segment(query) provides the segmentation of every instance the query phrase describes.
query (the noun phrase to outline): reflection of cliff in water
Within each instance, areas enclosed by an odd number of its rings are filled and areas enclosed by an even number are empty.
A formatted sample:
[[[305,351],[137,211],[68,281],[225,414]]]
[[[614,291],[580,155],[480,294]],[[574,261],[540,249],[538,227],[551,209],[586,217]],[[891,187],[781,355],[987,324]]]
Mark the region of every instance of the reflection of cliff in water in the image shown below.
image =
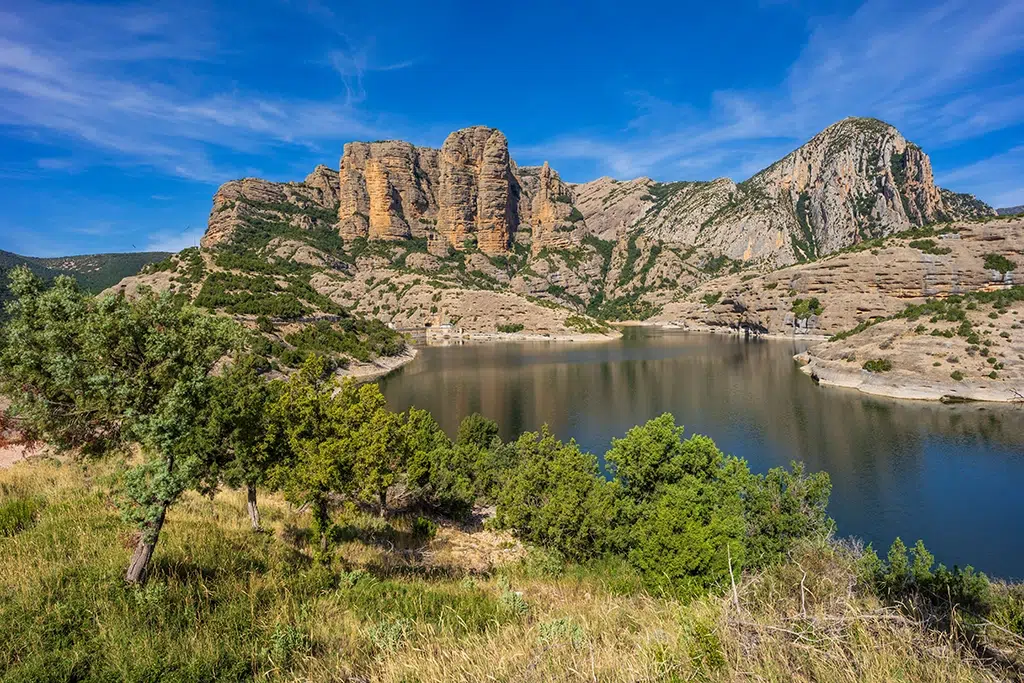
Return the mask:
[[[575,346],[555,343],[468,345],[456,348],[426,348],[415,361],[382,382],[385,395],[397,410],[413,405],[430,409],[451,435],[464,415],[478,411],[498,421],[505,439],[548,423],[559,438],[576,438],[582,447],[602,456],[613,438],[665,411],[672,412],[687,431],[709,434],[725,452],[747,459],[755,472],[802,459],[811,470],[829,471],[833,482],[830,510],[842,531],[887,546],[895,536],[926,539],[930,547],[946,564],[969,563],[1001,576],[1024,577],[1024,548],[1011,547],[1017,521],[1024,516],[1024,498],[1016,493],[1024,477],[1024,408],[993,404],[946,405],[871,397],[851,390],[818,387],[797,369],[792,357],[804,344],[778,341],[745,342],[734,337],[638,331],[609,344]]]
[[[413,405],[430,409],[449,433],[454,434],[460,419],[475,410],[499,422],[504,439],[546,423],[562,438],[573,436],[593,452],[603,453],[611,437],[662,412],[671,411],[686,428],[726,440],[750,439],[838,476],[859,459],[885,450],[910,457],[924,438],[942,437],[1012,448],[1024,444],[1024,411],[1014,406],[973,404],[953,405],[874,398],[854,391],[818,387],[797,370],[791,356],[802,346],[780,341],[745,342],[735,337],[649,333],[606,344],[574,347],[561,344],[494,344],[423,350],[420,358],[382,383],[386,395],[397,410]],[[749,458],[755,466],[763,464],[751,449],[735,453]]]

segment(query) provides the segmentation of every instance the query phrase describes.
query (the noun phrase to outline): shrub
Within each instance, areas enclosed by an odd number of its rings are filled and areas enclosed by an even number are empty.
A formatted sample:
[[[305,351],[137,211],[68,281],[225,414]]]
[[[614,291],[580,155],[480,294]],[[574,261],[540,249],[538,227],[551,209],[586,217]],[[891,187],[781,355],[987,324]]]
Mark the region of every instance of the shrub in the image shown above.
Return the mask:
[[[419,516],[414,520],[412,527],[412,532],[416,537],[424,539],[431,539],[435,537],[439,528],[437,523],[425,517]]]
[[[616,532],[622,528],[617,522],[620,513],[619,486],[601,476],[596,457],[579,449],[575,442],[564,444],[557,440],[545,426],[539,433],[525,432],[515,443],[519,463],[508,482],[499,495],[496,522],[501,527],[512,529],[524,540],[545,547],[557,549],[573,560],[599,555],[617,546]]]
[[[820,302],[815,296],[806,300],[798,298],[792,303],[791,311],[798,320],[808,319],[813,315],[821,315],[823,311],[823,307]]]
[[[892,368],[892,362],[888,359],[873,359],[867,361],[862,365],[863,369],[869,372],[877,373],[890,371]]]
[[[524,325],[521,323],[506,323],[502,324],[497,324],[497,331],[501,333],[516,333],[520,332],[524,329]]]
[[[943,255],[951,253],[952,249],[948,247],[939,247],[933,239],[918,239],[910,242],[908,246],[912,248],[917,249],[925,253],[935,255]]]
[[[999,272],[1004,275],[1008,272],[1015,270],[1016,266],[1015,262],[999,254],[992,253],[984,254],[984,267],[989,270],[994,270]]]
[[[721,292],[706,293],[701,299],[704,304],[710,308],[718,303],[721,298],[722,294]]]

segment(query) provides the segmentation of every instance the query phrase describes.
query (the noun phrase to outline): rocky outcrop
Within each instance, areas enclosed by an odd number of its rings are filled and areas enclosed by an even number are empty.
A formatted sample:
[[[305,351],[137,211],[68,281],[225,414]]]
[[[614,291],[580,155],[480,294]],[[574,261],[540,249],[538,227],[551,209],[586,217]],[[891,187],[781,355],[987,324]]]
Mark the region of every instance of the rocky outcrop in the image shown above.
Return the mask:
[[[230,240],[239,228],[254,218],[287,224],[300,229],[326,228],[334,223],[325,217],[337,207],[337,192],[330,188],[337,186],[337,173],[320,165],[302,183],[277,183],[255,178],[246,178],[225,183],[215,193],[206,231],[200,243],[203,248],[211,248]]]
[[[1004,288],[1018,281],[1014,272],[1004,273],[986,268],[986,254],[1000,254],[1015,263],[1024,263],[1024,220],[1009,218],[989,221],[954,223],[950,231],[927,238],[893,237],[873,248],[843,252],[811,263],[795,265],[764,274],[738,273],[709,280],[681,300],[670,301],[671,291],[654,298],[665,307],[653,320],[701,329],[745,330],[774,334],[808,334],[829,335],[852,328],[872,318],[890,316],[903,310],[907,305],[966,292]],[[800,307],[799,303],[816,299],[821,310]]]
[[[993,209],[971,196],[944,191],[935,185],[928,156],[891,126],[875,119],[850,118],[828,127],[803,146],[739,185],[724,177],[710,182],[655,183],[645,178],[624,183],[603,179],[575,187],[588,227],[601,238],[619,237],[628,232],[640,232],[649,239],[693,246],[737,260],[782,266],[832,253],[861,241],[934,222],[994,215]]]
[[[572,190],[546,162],[540,167],[525,167],[518,169],[518,177],[523,189],[523,199],[520,211],[523,221],[529,225],[532,232],[531,249],[534,256],[545,248],[561,249],[566,248],[579,241],[579,235],[574,236],[574,232],[583,225],[584,216],[574,205],[574,198]]]
[[[359,237],[389,240],[413,237],[425,237],[437,214],[435,191],[439,176],[436,150],[417,147],[402,141],[385,141],[370,143],[353,142],[346,145],[340,162],[338,215],[340,235],[348,240]]]
[[[473,244],[485,253],[491,255],[503,253],[508,250],[511,238],[519,223],[518,209],[520,186],[512,171],[506,138],[500,131],[482,126],[477,126],[454,132],[445,140],[439,155],[438,217],[437,233],[449,246],[461,250]]]

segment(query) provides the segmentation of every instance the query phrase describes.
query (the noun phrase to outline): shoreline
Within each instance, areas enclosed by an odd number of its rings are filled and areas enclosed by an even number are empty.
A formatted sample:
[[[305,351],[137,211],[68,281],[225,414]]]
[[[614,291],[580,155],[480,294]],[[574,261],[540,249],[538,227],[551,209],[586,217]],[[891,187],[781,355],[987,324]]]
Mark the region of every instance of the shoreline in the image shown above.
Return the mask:
[[[624,322],[612,323],[617,326],[630,327],[653,327],[665,330],[672,330],[706,334],[714,334],[741,337],[747,336],[746,331],[724,326],[692,325],[686,323],[664,322],[626,321]],[[798,341],[805,340],[809,342],[828,341],[832,336],[825,334],[804,334],[769,332],[762,333],[756,332],[751,332],[748,337],[758,339],[766,339],[790,341]]]
[[[488,343],[493,342],[547,342],[570,343],[601,343],[615,340],[622,337],[621,332],[615,330],[605,333],[588,333],[550,334],[523,332],[508,333],[496,332],[465,332],[457,334],[442,335],[438,334],[428,334],[423,346],[441,346],[456,345],[468,342]]]
[[[1019,403],[1023,399],[1009,388],[1005,389],[990,386],[948,381],[931,381],[917,375],[898,371],[882,374],[869,372],[859,368],[851,369],[846,362],[824,360],[805,352],[792,356],[800,366],[800,370],[821,386],[852,389],[868,395],[907,400],[939,402],[943,403],[980,402],[1007,404]]]
[[[418,350],[409,345],[404,352],[396,356],[379,358],[374,361],[365,363],[359,362],[353,362],[346,368],[335,373],[342,378],[352,378],[360,382],[375,381],[412,362],[418,354]]]

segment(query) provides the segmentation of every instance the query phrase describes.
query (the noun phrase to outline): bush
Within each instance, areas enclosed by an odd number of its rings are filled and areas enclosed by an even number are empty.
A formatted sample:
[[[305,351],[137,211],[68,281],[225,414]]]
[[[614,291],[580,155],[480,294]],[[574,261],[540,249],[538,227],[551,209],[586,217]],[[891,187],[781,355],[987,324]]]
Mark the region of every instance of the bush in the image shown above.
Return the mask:
[[[711,292],[703,295],[701,301],[709,308],[717,304],[721,298],[722,294],[721,292]]]
[[[820,302],[815,296],[807,300],[796,298],[792,304],[791,311],[798,320],[808,319],[813,315],[821,315],[823,311],[823,307]]]
[[[992,253],[984,254],[984,268],[997,271],[1004,275],[1008,272],[1015,270],[1016,266],[1015,262],[999,254]]]
[[[865,362],[862,367],[866,371],[874,373],[886,372],[891,370],[893,366],[889,359],[873,359]]]
[[[933,239],[918,239],[910,242],[908,246],[912,248],[917,249],[925,253],[935,255],[943,255],[951,253],[952,249],[948,247],[939,247]]]
[[[616,536],[622,529],[618,519],[621,511],[618,485],[603,478],[594,455],[581,452],[575,442],[564,444],[557,440],[545,426],[539,433],[524,433],[515,443],[519,463],[509,481],[499,494],[496,522],[500,527],[511,529],[523,540],[545,547],[557,549],[572,559],[581,559],[598,555],[620,546]]]
[[[507,333],[509,334],[521,332],[524,328],[524,325],[521,323],[507,323],[503,324],[497,324],[497,331],[501,333]]]
[[[439,528],[437,523],[425,517],[419,516],[414,520],[412,527],[412,532],[416,537],[424,539],[431,539],[435,537]]]

